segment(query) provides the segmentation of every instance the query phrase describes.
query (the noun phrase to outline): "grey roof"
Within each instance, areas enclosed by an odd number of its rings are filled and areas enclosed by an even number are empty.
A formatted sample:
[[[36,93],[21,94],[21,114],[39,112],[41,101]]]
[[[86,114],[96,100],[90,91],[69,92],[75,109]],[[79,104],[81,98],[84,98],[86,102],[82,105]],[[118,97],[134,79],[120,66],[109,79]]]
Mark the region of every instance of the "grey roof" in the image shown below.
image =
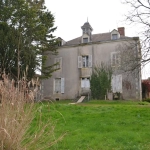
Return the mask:
[[[83,26],[81,27],[82,29],[85,28],[91,28],[89,29],[93,30],[90,24],[88,23],[90,22],[85,22]]]
[[[94,34],[93,34],[91,38],[91,42],[95,42],[106,41],[110,41],[111,39],[111,32],[107,32],[109,33]],[[67,41],[65,45],[76,45],[81,44],[81,40],[82,36],[79,37],[69,41]],[[128,38],[130,37],[122,36],[119,38],[122,39]]]

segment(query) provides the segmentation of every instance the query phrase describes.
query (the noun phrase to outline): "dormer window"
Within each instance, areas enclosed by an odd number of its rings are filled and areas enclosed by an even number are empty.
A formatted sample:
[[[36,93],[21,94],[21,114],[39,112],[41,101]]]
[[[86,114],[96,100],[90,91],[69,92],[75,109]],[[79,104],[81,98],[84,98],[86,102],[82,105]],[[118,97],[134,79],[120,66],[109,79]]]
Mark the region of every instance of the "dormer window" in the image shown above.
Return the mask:
[[[83,38],[83,43],[88,43],[88,38]]]
[[[87,23],[86,21],[82,27],[81,26],[82,32],[82,37],[81,42],[84,43],[89,43],[87,42],[91,41],[91,36],[93,29],[89,23],[88,20]],[[87,37],[88,35],[88,39]]]
[[[112,40],[114,40],[118,39],[118,34],[112,34]]]
[[[116,40],[120,38],[120,34],[117,30],[113,29],[115,30],[111,31],[111,40]]]

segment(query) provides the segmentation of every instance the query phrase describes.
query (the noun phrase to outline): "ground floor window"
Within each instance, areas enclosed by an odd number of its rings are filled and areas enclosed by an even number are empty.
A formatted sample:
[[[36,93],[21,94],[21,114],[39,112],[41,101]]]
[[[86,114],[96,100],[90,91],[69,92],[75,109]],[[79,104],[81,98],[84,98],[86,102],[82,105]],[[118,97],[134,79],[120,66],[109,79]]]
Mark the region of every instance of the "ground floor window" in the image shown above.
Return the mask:
[[[90,88],[90,79],[88,78],[81,78],[81,88]]]
[[[64,93],[64,78],[55,78],[54,83],[54,92],[57,93]]]

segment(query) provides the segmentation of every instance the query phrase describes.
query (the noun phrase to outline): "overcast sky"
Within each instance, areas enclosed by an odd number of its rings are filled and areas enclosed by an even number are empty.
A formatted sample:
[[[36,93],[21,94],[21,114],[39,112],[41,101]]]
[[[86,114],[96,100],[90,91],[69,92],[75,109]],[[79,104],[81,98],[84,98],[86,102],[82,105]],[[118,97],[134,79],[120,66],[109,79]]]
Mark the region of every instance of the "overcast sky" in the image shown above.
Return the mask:
[[[57,29],[54,34],[55,36],[63,38],[66,42],[77,37],[81,36],[82,34],[81,26],[87,21],[87,18],[93,29],[93,34],[108,32],[118,28],[119,27],[125,27],[125,35],[130,37],[139,36],[139,30],[136,25],[128,24],[125,20],[125,14],[128,14],[129,8],[130,10],[129,6],[122,4],[122,0],[45,0],[46,7],[51,11],[55,18],[55,26],[57,26]],[[147,69],[142,72],[143,77],[141,78],[147,78],[150,74],[148,74],[149,70]]]

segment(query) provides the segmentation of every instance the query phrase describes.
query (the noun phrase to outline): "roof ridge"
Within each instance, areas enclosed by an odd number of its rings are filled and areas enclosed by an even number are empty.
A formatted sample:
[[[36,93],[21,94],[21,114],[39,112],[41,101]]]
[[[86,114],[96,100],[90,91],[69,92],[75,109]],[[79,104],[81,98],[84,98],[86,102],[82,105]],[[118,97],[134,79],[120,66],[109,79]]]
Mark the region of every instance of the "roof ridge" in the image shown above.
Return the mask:
[[[105,34],[112,33],[110,32],[104,32],[102,33],[93,34],[91,35],[96,35]]]

